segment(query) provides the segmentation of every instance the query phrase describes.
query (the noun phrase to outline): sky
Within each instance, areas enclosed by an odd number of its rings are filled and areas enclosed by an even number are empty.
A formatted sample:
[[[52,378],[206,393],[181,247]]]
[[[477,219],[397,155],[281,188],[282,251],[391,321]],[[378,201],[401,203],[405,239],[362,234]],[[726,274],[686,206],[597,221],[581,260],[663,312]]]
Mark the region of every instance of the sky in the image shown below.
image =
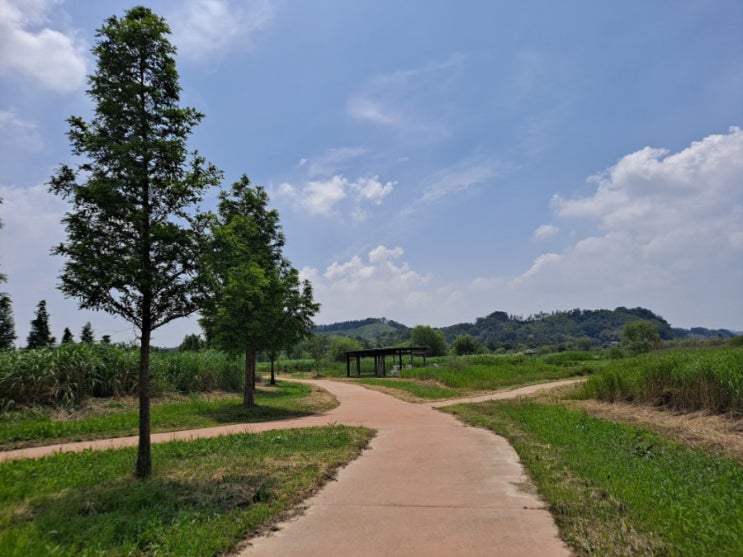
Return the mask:
[[[244,175],[267,189],[287,237],[285,254],[311,283],[321,309],[315,320],[319,324],[383,316],[408,325],[447,326],[501,311],[520,316],[578,308],[646,307],[675,326],[743,329],[743,4],[738,0],[627,0],[620,2],[529,0],[404,0],[164,0],[144,3],[170,24],[182,89],[181,102],[206,114],[188,144],[225,172],[224,188]],[[112,15],[121,16],[135,4],[116,0],[0,0],[0,220],[0,271],[9,278],[0,288],[11,295],[19,346],[24,344],[38,301],[46,299],[53,333],[59,339],[67,326],[77,338],[84,323],[91,322],[97,337],[107,334],[116,342],[135,341],[138,332],[128,323],[104,313],[78,310],[77,299],[65,299],[56,287],[63,260],[50,254],[50,248],[66,239],[61,220],[68,206],[48,191],[47,182],[59,164],[75,164],[66,135],[69,116],[92,117],[86,79],[97,63],[90,53],[97,29]],[[196,316],[174,322],[154,332],[153,344],[172,347],[199,329]],[[215,209],[216,189],[207,194],[203,209]]]

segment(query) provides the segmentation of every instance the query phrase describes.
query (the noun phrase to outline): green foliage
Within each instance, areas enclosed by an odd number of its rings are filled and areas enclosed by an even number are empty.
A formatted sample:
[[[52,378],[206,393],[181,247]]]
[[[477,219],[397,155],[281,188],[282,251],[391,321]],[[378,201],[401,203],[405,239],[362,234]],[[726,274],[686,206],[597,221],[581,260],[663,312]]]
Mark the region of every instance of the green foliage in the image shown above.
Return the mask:
[[[70,344],[53,348],[0,353],[0,408],[14,407],[34,404],[75,406],[88,396],[101,397],[116,396],[137,393],[138,351],[108,344]],[[151,361],[152,383],[156,390],[189,392],[215,390],[239,391],[242,386],[241,364],[238,360],[214,349],[197,352],[154,352]]]
[[[178,349],[181,351],[198,351],[204,349],[206,346],[206,344],[199,334],[187,334],[184,338]]]
[[[209,296],[204,305],[200,322],[210,342],[226,351],[246,354],[245,406],[252,405],[252,387],[254,380],[257,351],[265,350],[274,355],[284,348],[294,345],[309,334],[312,324],[311,318],[320,307],[313,302],[311,285],[306,280],[301,284],[298,272],[282,254],[285,239],[282,233],[277,210],[268,210],[268,195],[263,187],[252,187],[246,175],[233,184],[230,193],[220,193],[219,214],[211,219],[212,237],[209,249],[203,259],[203,271],[208,283]]]
[[[511,442],[537,485],[540,495],[546,499],[564,538],[578,554],[610,556],[629,555],[743,555],[743,469],[738,463],[685,447],[633,426],[604,421],[558,405],[546,405],[523,401],[504,402],[457,406],[446,409],[472,425],[491,429]]]
[[[606,401],[636,401],[683,411],[705,410],[716,413],[734,413],[743,416],[743,349],[734,346],[691,349],[679,349],[640,355],[636,357],[612,361],[601,372],[590,379],[586,385],[586,395]]]
[[[96,71],[90,77],[88,94],[94,102],[94,118],[89,122],[74,116],[68,119],[72,152],[83,160],[76,168],[63,165],[50,180],[50,191],[71,202],[72,208],[63,218],[68,238],[52,252],[65,257],[60,287],[64,295],[77,298],[81,308],[99,310],[121,316],[139,329],[141,350],[139,388],[142,417],[137,475],[147,477],[151,469],[148,416],[149,396],[148,374],[151,332],[159,327],[198,310],[202,285],[197,266],[203,246],[203,217],[195,210],[207,188],[218,184],[222,174],[198,155],[187,151],[186,140],[203,115],[193,109],[179,107],[180,88],[175,63],[175,49],[167,37],[171,32],[164,20],[140,5],[129,10],[122,19],[112,15],[98,31],[93,53],[97,59]]]
[[[152,479],[137,482],[129,472],[135,456],[133,449],[59,454],[45,458],[0,464],[0,554],[7,556],[46,555],[158,555],[167,556],[232,554],[250,534],[271,525],[335,474],[336,470],[358,455],[374,435],[369,429],[336,426],[217,437],[187,442],[180,441],[157,445],[153,448],[157,461],[157,475]]]
[[[60,344],[65,345],[65,344],[69,344],[74,342],[74,337],[69,328],[65,327],[61,340]]]
[[[90,322],[86,322],[81,330],[80,337],[80,341],[83,343],[91,344],[95,342],[95,338],[94,333],[92,326]]]
[[[653,323],[649,321],[637,321],[628,323],[624,326],[622,334],[622,344],[625,349],[631,353],[636,354],[650,351],[659,347],[661,342],[659,333]]]
[[[27,339],[27,348],[32,349],[52,347],[55,342],[55,338],[51,335],[49,323],[49,315],[46,306],[46,301],[42,300],[38,303],[35,316],[31,323],[31,327]]]
[[[433,356],[442,356],[446,354],[448,349],[446,341],[442,332],[429,326],[419,325],[412,329],[411,334],[411,344],[414,346],[424,346],[428,347],[428,355]]]
[[[14,348],[14,343],[17,337],[16,335],[12,307],[12,303],[10,297],[7,293],[0,293],[0,351],[5,350],[10,350]]]
[[[465,334],[458,336],[452,343],[451,347],[455,355],[461,356],[466,355],[476,354],[480,348],[479,344],[472,336]]]
[[[326,334],[332,336],[344,336],[354,338],[364,343],[365,347],[384,347],[393,346],[409,340],[411,329],[400,323],[384,318],[366,318],[368,319],[334,323],[329,325],[321,325],[314,328],[314,334]]]
[[[346,362],[346,352],[360,350],[364,348],[363,344],[356,339],[347,337],[337,336],[332,336],[330,342],[329,353],[329,357],[332,361],[339,362]]]
[[[321,362],[322,362],[327,358],[331,343],[331,337],[325,334],[313,334],[306,342],[306,348],[310,356],[315,362],[316,370],[319,371]]]

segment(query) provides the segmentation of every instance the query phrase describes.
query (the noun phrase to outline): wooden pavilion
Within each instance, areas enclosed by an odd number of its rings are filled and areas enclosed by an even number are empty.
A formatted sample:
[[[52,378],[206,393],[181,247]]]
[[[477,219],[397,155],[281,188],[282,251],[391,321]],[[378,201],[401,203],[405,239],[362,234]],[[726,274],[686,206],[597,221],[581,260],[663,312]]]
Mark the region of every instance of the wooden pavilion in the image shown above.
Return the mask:
[[[346,352],[347,376],[351,378],[351,360],[355,358],[356,364],[356,376],[361,376],[361,358],[374,358],[374,371],[376,376],[381,377],[386,375],[387,358],[391,356],[393,365],[399,365],[398,369],[403,368],[403,356],[410,356],[410,365],[412,366],[414,357],[419,356],[423,357],[424,367],[427,349],[427,346],[415,346],[411,347],[395,347],[366,349]],[[397,358],[397,364],[394,363]]]

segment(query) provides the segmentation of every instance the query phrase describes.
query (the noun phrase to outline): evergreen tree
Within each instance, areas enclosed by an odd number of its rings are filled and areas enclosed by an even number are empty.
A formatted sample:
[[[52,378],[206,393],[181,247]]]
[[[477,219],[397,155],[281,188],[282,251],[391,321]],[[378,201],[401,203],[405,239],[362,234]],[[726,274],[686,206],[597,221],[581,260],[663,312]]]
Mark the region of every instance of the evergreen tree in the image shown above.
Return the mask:
[[[17,337],[16,335],[11,300],[8,294],[4,293],[0,293],[0,350],[10,350],[14,348],[14,343]]]
[[[187,150],[186,139],[204,116],[195,109],[180,107],[180,88],[175,62],[175,48],[168,40],[170,29],[164,20],[145,7],[137,6],[128,11],[122,19],[112,15],[98,31],[92,52],[97,59],[97,69],[89,78],[88,94],[95,103],[93,119],[88,123],[80,117],[70,117],[68,134],[74,154],[84,158],[77,168],[62,166],[50,180],[50,190],[71,202],[73,209],[64,216],[68,240],[55,248],[54,253],[67,257],[61,277],[61,290],[68,296],[77,297],[81,308],[100,310],[123,317],[140,330],[140,357],[138,387],[139,401],[139,439],[136,475],[141,478],[151,475],[150,414],[150,345],[153,330],[197,310],[201,290],[196,265],[203,242],[203,220],[197,209],[206,188],[218,184],[222,174],[198,155]]]
[[[82,343],[91,344],[95,342],[94,332],[92,326],[90,322],[86,322],[81,331],[80,335],[80,339]]]
[[[73,335],[68,327],[67,326],[64,330],[61,342],[62,345],[74,343],[74,339]]]
[[[54,345],[56,339],[50,334],[49,317],[44,299],[38,303],[35,317],[31,322],[31,328],[27,340],[27,348],[32,349],[50,347]]]

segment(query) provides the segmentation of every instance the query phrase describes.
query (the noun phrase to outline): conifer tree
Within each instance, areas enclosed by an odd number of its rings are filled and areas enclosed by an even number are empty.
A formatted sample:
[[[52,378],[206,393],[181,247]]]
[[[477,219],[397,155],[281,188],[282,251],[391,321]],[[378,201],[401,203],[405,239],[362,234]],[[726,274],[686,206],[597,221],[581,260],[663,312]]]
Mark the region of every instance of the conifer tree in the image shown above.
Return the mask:
[[[140,334],[139,397],[139,439],[136,475],[143,479],[151,474],[150,415],[150,344],[153,330],[197,310],[199,303],[200,284],[196,265],[202,245],[203,220],[197,209],[205,190],[221,181],[221,173],[196,153],[187,151],[186,140],[203,115],[194,109],[180,106],[180,87],[175,62],[175,48],[168,40],[170,30],[166,22],[146,7],[138,6],[126,12],[122,19],[112,15],[98,31],[92,51],[97,60],[96,70],[89,78],[88,96],[94,101],[94,114],[89,122],[80,117],[70,117],[68,134],[74,154],[84,158],[77,167],[62,166],[50,180],[50,190],[71,202],[73,208],[63,217],[68,239],[52,251],[67,258],[60,278],[63,294],[79,299],[80,308],[100,310],[123,317],[137,328]]]
[[[42,300],[38,303],[35,316],[31,323],[31,328],[27,340],[27,348],[31,349],[51,347],[55,342],[55,338],[51,335],[49,323],[49,315],[46,306],[46,301]]]

